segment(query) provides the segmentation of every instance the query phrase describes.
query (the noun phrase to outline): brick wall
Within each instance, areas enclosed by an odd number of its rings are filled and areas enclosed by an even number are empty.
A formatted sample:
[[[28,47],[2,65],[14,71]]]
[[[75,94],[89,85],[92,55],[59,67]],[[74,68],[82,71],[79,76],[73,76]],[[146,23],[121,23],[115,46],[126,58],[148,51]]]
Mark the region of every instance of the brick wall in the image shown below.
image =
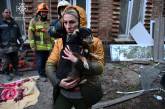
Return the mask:
[[[163,0],[153,0],[153,6],[152,19],[159,18],[157,17],[161,16],[163,7]]]
[[[101,38],[103,40],[111,40],[111,31],[113,19],[112,18],[113,10],[112,12],[113,8],[113,5],[112,7],[113,0],[99,0],[99,6],[100,4],[99,11],[99,29],[98,27],[99,31],[98,34]]]
[[[101,37],[101,39],[107,41],[112,42],[114,38],[118,37],[119,32],[119,28],[120,20],[119,21],[120,13],[120,8],[121,10],[120,4],[120,0],[97,0],[99,4],[99,12],[98,17],[99,15],[98,24],[98,32],[97,32],[99,37]],[[150,26],[150,21],[152,13],[152,6],[153,8],[152,0],[147,0],[147,6],[145,18],[145,25],[148,30],[149,30]]]

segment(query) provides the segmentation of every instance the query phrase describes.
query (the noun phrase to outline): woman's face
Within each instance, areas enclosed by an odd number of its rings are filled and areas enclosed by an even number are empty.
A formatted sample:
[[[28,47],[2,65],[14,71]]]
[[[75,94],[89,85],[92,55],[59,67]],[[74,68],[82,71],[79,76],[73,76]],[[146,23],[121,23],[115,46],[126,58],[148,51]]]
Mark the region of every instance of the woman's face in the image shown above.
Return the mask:
[[[69,14],[65,14],[63,17],[64,22],[64,26],[66,30],[67,33],[73,33],[74,31],[74,30],[78,29],[78,25],[79,23],[77,18],[73,15]]]

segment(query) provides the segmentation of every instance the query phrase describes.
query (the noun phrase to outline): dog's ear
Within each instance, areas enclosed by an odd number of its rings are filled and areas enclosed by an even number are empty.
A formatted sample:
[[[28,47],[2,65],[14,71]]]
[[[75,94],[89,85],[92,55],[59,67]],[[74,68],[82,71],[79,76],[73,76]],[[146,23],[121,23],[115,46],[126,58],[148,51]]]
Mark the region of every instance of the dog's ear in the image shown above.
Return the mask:
[[[79,31],[79,33],[82,33],[80,34],[84,37],[82,38],[92,35],[92,33],[90,29],[88,28],[80,28]]]
[[[82,37],[82,42],[84,46],[90,46],[88,45],[92,44],[93,38],[91,30],[88,28],[81,28],[80,27],[79,32]]]

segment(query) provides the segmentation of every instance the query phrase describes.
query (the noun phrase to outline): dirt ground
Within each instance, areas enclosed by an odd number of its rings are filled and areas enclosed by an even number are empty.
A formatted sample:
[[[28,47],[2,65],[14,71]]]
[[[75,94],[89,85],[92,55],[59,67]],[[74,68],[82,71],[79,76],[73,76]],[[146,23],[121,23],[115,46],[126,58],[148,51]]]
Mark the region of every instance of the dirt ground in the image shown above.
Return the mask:
[[[103,75],[103,80],[102,85],[103,83],[104,96],[102,100],[103,101],[109,101],[117,99],[115,98],[120,98],[125,95],[123,94],[118,94],[115,92],[120,91],[133,91],[140,90],[144,88],[147,90],[147,89],[154,88],[162,88],[162,86],[160,84],[160,79],[162,79],[158,77],[161,75],[153,75],[157,70],[156,71],[154,67],[153,69],[153,64],[149,65],[144,64],[135,64],[127,62],[125,63],[112,63],[106,64],[105,69],[105,71]],[[162,101],[159,101],[154,98],[154,96],[159,95],[163,97],[165,96],[165,93],[163,93],[159,91],[156,91],[152,92],[147,92],[133,99],[128,100],[119,104],[120,103],[110,106],[104,108],[107,109],[164,109],[165,105],[165,104],[164,97]],[[147,73],[145,74],[149,76],[143,77],[145,78],[138,76],[141,74],[141,76],[144,76],[144,74],[142,75],[141,73]],[[163,70],[164,70],[164,64],[163,66],[157,67],[156,68]],[[152,78],[153,79],[151,83],[149,84],[150,78]],[[149,85],[150,87],[145,87]],[[143,69],[141,68],[142,66],[143,68]],[[159,74],[161,74],[160,71]]]
[[[104,94],[104,95],[101,101],[100,102],[116,100],[114,99],[124,96],[124,94],[118,94],[115,92],[120,91],[134,91],[142,89],[141,84],[141,80],[139,74],[141,66],[141,64],[123,63],[107,63],[104,70],[102,83]],[[155,95],[159,95],[163,97],[165,96],[165,94],[159,91],[154,91],[156,92],[148,92],[140,96],[130,100],[128,100],[119,104],[120,103],[109,106],[107,104],[104,108],[105,109],[164,109],[165,105],[165,101],[164,98],[160,101],[155,99],[154,97]],[[48,80],[48,82],[44,82],[42,78],[37,81],[37,87],[38,87],[40,91],[40,95],[38,101],[34,106],[30,106],[25,109],[51,109],[52,107],[52,87]],[[27,71],[22,73],[25,75],[22,77],[37,75],[36,71]],[[161,87],[159,83],[160,81],[161,80],[157,77],[154,78],[157,79],[153,81],[154,85],[151,85],[153,86],[149,88],[157,87]],[[148,65],[146,66],[150,66],[152,65]],[[99,108],[102,109],[104,109],[103,108]]]

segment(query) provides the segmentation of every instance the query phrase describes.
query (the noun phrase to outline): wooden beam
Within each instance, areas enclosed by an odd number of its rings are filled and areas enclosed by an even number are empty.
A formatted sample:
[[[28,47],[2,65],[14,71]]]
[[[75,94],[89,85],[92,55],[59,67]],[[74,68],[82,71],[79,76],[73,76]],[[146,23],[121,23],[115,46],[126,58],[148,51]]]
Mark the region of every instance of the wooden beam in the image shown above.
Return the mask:
[[[157,21],[155,22],[154,37],[154,61],[159,62],[163,61],[164,59],[163,60],[164,56],[164,44],[165,30],[165,25],[164,27],[165,23],[165,18],[164,17],[160,17],[154,21]]]
[[[92,109],[102,109],[106,107],[109,107],[115,104],[121,103],[134,98],[142,95],[143,94],[145,93],[143,92],[138,92],[140,93],[131,94],[122,96],[122,97],[114,99],[115,100],[110,100],[102,102],[100,102],[96,104],[93,106],[92,105]]]

